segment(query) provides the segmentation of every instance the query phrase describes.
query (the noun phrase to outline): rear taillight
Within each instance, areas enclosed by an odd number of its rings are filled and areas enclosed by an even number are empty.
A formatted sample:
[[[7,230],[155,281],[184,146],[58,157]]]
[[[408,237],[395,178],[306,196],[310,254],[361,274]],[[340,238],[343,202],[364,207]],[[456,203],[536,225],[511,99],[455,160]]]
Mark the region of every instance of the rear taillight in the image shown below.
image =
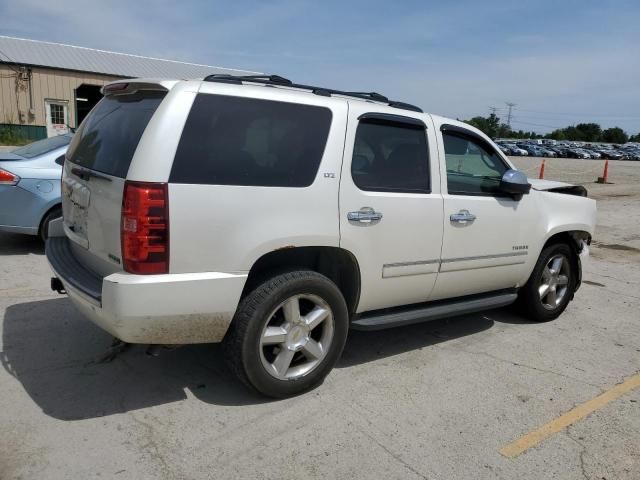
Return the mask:
[[[1,169],[0,170],[0,185],[15,185],[20,181],[20,177],[8,171]]]
[[[132,182],[126,181],[124,188],[121,222],[121,243],[123,263],[125,271],[137,274],[157,274],[168,273],[169,267],[169,224],[168,195],[167,184],[156,183]]]

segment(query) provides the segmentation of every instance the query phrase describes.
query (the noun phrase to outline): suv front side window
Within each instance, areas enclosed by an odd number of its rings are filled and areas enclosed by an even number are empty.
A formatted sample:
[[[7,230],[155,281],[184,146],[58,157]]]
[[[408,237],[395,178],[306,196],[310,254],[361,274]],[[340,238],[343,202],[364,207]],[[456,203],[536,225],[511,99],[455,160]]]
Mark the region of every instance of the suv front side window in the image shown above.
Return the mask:
[[[448,193],[455,195],[485,195],[492,196],[500,194],[500,182],[508,167],[494,150],[480,140],[456,131],[442,131],[443,138],[447,173]]]

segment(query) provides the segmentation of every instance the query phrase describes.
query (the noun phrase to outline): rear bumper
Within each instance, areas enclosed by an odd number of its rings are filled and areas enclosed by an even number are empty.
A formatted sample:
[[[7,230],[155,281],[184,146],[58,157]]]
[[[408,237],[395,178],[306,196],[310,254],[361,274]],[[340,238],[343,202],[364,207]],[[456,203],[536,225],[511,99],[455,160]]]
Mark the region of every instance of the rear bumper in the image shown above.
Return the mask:
[[[54,274],[60,279],[68,295],[78,310],[87,318],[120,340],[130,343],[161,344],[211,343],[220,342],[224,337],[236,310],[247,275],[219,272],[153,275],[134,275],[123,272],[115,273],[103,278],[88,270],[73,257],[67,237],[55,237],[47,240],[46,254]]]

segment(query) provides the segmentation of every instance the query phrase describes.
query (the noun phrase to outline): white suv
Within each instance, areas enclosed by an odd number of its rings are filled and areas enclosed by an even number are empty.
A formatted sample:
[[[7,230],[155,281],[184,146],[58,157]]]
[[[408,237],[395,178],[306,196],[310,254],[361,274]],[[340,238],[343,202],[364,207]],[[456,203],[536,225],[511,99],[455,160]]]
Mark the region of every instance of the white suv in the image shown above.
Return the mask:
[[[528,181],[483,133],[464,123],[424,113],[419,108],[372,93],[346,92],[295,84],[279,76],[237,77],[216,75],[202,81],[124,80],[104,86],[104,97],[80,126],[67,153],[63,175],[63,219],[52,224],[46,253],[55,275],[51,288],[66,293],[84,315],[123,342],[153,344],[223,343],[231,367],[244,382],[264,394],[277,397],[296,394],[318,385],[340,357],[349,329],[381,329],[519,303],[525,316],[539,322],[557,317],[571,300],[582,279],[580,256],[588,252],[597,209],[582,187],[543,181]]]

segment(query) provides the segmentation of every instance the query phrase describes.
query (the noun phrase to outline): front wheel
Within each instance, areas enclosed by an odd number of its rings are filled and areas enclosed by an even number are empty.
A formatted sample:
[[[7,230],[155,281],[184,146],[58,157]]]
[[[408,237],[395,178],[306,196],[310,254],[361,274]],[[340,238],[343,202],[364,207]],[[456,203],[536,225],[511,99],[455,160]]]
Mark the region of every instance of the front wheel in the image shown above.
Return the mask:
[[[224,341],[225,356],[230,367],[243,382],[264,395],[274,397],[285,397],[295,395],[313,388],[321,383],[340,357],[346,340],[349,322],[346,303],[338,287],[325,276],[313,271],[296,271],[275,276],[253,290],[241,301]]]
[[[577,279],[577,264],[574,252],[568,244],[552,244],[543,250],[529,279],[519,292],[518,302],[522,313],[532,321],[548,321],[557,318],[566,308],[574,293]]]

